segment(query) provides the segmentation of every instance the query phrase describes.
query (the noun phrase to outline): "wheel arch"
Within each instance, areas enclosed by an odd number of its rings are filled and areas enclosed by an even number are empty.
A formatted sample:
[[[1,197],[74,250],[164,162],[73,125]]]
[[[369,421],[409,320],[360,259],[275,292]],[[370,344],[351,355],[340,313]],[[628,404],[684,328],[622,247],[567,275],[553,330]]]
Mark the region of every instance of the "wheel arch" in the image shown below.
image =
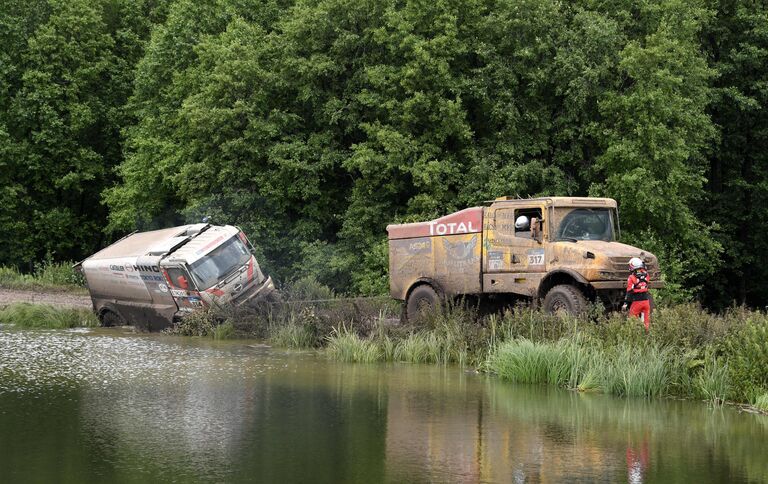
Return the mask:
[[[432,287],[440,298],[444,297],[445,293],[443,289],[438,282],[431,278],[425,277],[421,278],[417,279],[411,284],[406,292],[404,300],[407,301],[414,289],[420,286],[424,285],[428,285]]]
[[[575,271],[568,269],[558,269],[548,273],[540,282],[537,293],[537,297],[541,299],[545,297],[547,293],[552,287],[563,284],[567,284],[575,286],[581,290],[588,299],[594,299],[594,292],[589,283],[582,275]]]
[[[102,305],[95,311],[97,318],[101,321],[104,316],[109,312],[113,313],[119,317],[122,321],[126,321],[126,320],[119,310],[113,305],[108,303]]]

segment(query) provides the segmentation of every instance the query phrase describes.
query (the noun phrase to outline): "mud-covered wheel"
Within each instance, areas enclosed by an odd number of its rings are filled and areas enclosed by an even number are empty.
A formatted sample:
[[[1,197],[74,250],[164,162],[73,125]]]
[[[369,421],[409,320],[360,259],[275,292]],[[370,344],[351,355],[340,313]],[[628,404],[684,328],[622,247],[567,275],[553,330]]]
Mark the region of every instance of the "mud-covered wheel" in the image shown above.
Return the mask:
[[[112,311],[107,310],[103,312],[100,316],[99,320],[102,327],[117,327],[125,325],[123,321],[119,315]]]
[[[409,295],[406,304],[406,314],[408,322],[416,322],[427,314],[433,313],[440,301],[437,292],[430,285],[424,284],[414,288]]]
[[[554,286],[544,297],[543,307],[546,312],[554,314],[554,313],[563,312],[567,314],[574,315],[586,313],[588,304],[587,300],[583,293],[576,287],[568,284]]]

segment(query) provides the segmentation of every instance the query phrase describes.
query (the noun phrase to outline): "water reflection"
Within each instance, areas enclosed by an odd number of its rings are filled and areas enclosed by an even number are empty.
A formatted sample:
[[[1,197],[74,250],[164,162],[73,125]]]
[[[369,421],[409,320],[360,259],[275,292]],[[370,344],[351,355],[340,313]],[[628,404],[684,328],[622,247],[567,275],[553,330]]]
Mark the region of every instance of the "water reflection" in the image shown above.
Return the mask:
[[[287,482],[555,482],[571,481],[640,482],[768,481],[768,419],[727,409],[713,410],[700,403],[620,399],[533,386],[515,386],[453,368],[404,365],[368,366],[333,363],[316,354],[278,351],[245,342],[216,343],[204,340],[123,335],[116,331],[72,332],[27,332],[0,329],[0,469],[9,470],[12,481],[57,482],[236,481]]]

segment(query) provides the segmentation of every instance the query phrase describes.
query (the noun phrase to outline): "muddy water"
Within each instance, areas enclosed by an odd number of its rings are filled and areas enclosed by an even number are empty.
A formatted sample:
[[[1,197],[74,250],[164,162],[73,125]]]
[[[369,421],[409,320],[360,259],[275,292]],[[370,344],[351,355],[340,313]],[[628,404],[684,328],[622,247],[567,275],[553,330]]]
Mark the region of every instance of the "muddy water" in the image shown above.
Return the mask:
[[[290,352],[263,347],[254,342],[222,342],[157,336],[124,334],[119,330],[73,331],[20,331],[0,327],[0,466],[2,482],[558,482],[571,481],[634,482],[768,482],[768,418],[727,409],[715,410],[696,402],[628,400],[598,395],[584,395],[543,387],[514,385],[454,368],[400,365],[365,366],[334,363],[313,352]]]

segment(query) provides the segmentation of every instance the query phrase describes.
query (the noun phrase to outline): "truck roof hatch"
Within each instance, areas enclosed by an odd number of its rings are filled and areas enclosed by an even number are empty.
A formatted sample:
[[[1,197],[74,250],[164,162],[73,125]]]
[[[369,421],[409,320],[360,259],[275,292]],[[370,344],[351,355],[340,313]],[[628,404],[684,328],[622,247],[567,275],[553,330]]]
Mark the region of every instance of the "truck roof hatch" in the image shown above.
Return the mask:
[[[191,238],[187,236],[177,236],[162,241],[151,246],[146,255],[155,255],[153,256],[164,255],[170,253],[188,241]]]
[[[180,235],[185,235],[191,237],[193,237],[198,234],[208,229],[211,225],[207,223],[199,223],[197,224],[189,225],[185,231]]]

